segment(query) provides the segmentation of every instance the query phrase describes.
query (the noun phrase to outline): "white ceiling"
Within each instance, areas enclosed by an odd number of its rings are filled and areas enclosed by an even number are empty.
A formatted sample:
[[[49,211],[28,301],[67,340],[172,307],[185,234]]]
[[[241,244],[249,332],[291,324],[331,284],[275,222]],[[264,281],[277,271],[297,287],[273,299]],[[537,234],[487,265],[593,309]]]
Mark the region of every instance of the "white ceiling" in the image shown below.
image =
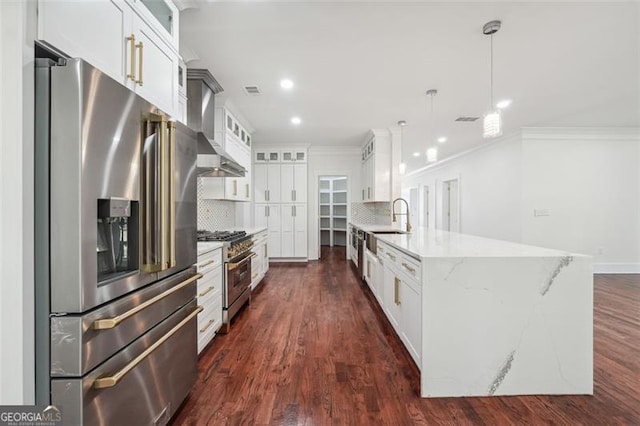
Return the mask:
[[[255,143],[296,143],[334,145],[360,145],[368,129],[390,127],[405,119],[403,156],[410,170],[425,166],[425,148],[438,145],[431,137],[445,135],[449,142],[439,146],[441,159],[483,143],[481,119],[474,123],[457,123],[453,120],[460,115],[481,116],[489,107],[489,38],[481,33],[483,24],[491,19],[502,19],[502,28],[494,37],[494,62],[495,100],[510,98],[514,104],[503,112],[506,135],[526,126],[640,126],[640,7],[638,3],[533,3],[333,2],[202,2],[198,8],[184,10],[181,15],[181,50],[185,57],[198,56],[187,66],[208,68],[225,89],[224,96],[233,102],[255,129]],[[292,78],[297,86],[286,93],[278,85],[282,77]],[[244,85],[258,85],[263,95],[249,97],[243,90]],[[426,89],[438,89],[432,116]],[[289,119],[296,114],[304,121],[298,128],[291,125]],[[421,152],[421,158],[412,157],[412,152]]]

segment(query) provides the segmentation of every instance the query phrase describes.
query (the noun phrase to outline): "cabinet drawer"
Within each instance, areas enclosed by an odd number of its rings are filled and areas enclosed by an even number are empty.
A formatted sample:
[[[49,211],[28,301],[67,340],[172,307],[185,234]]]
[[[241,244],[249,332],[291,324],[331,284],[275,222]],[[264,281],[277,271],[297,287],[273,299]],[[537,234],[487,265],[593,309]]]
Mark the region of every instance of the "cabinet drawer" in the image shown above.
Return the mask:
[[[198,343],[198,353],[200,353],[208,343],[212,340],[221,324],[222,324],[222,316],[221,299],[217,297],[212,304],[208,306],[199,314],[198,319],[197,337]]]
[[[399,264],[400,270],[410,277],[414,281],[418,284],[421,280],[421,263],[417,260],[403,253],[400,253]]]
[[[197,270],[201,273],[205,273],[209,270],[221,265],[222,263],[222,250],[223,249],[219,248],[212,251],[199,256],[197,262]]]
[[[214,293],[222,293],[222,267],[217,267],[212,270],[208,270],[201,279],[198,280],[197,291],[197,297],[200,302],[201,297],[202,298]]]

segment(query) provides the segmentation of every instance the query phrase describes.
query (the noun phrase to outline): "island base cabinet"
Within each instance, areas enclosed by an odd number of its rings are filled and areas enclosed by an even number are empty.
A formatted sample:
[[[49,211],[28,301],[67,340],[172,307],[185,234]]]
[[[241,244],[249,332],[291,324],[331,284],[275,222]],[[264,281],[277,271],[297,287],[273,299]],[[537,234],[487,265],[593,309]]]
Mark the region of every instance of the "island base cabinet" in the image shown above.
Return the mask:
[[[402,317],[401,338],[419,369],[421,365],[422,335],[422,311],[421,306],[422,302],[420,292],[408,281],[402,280],[400,286],[400,295],[399,297],[402,309]]]

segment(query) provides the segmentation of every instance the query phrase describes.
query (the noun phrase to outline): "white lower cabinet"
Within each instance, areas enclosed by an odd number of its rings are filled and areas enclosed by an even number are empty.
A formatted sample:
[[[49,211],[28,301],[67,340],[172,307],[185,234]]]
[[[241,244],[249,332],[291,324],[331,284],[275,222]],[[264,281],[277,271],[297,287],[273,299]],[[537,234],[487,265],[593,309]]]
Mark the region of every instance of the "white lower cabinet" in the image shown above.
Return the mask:
[[[307,204],[282,204],[282,227],[282,238],[281,257],[294,258],[298,258],[307,257]]]
[[[255,255],[252,259],[252,271],[251,288],[254,289],[264,277],[269,268],[268,249],[268,245],[269,233],[267,229],[258,233],[253,236],[254,241],[254,245],[252,250]]]
[[[383,310],[398,335],[419,368],[421,364],[422,332],[422,303],[420,278],[421,274],[420,262],[378,241],[378,256],[380,260],[383,278],[382,282],[383,302]]]
[[[198,333],[198,353],[200,353],[213,338],[222,324],[222,288],[223,282],[222,253],[222,249],[217,249],[199,256],[197,266],[198,272],[204,275],[198,280],[197,289],[197,303],[204,308],[198,315],[197,319]]]

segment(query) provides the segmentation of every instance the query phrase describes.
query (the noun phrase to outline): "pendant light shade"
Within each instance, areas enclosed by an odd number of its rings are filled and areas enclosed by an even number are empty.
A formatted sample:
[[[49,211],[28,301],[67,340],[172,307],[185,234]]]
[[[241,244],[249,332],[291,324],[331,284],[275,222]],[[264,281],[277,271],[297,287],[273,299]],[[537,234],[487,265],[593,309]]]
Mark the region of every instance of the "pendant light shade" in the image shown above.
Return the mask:
[[[490,36],[491,55],[490,58],[490,110],[484,115],[483,122],[483,138],[491,138],[499,136],[502,134],[502,122],[500,112],[499,110],[495,108],[493,100],[493,36],[501,27],[501,21],[495,20],[485,24],[483,28],[483,34]]]

